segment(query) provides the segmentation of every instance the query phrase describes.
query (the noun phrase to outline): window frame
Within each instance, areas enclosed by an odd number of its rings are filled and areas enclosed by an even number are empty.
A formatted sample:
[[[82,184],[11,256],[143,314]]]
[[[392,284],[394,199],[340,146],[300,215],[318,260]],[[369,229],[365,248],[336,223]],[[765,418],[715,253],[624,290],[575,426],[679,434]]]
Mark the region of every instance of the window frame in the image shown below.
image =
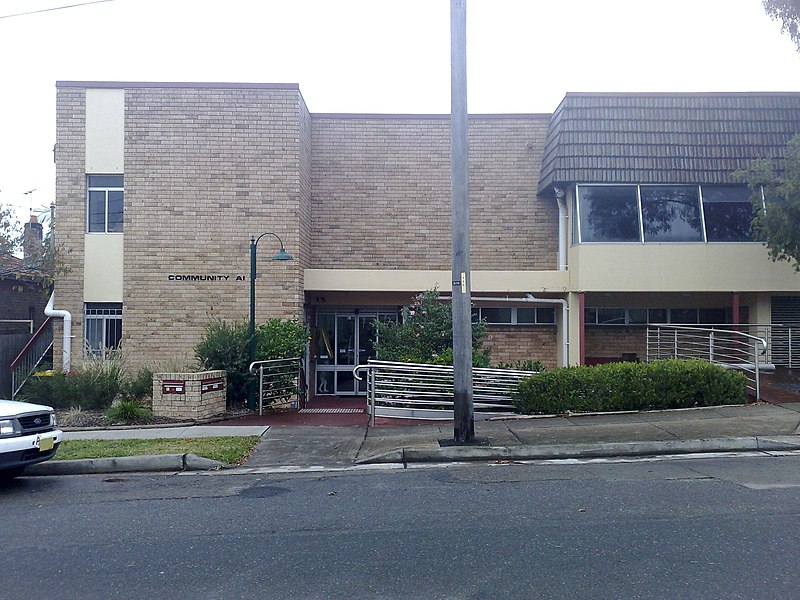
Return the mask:
[[[734,188],[738,187],[745,188],[736,184],[697,184],[689,183],[679,184],[639,183],[584,183],[575,183],[572,196],[572,222],[571,232],[572,236],[571,245],[613,244],[618,245],[641,244],[730,244],[761,243],[748,232],[748,238],[740,240],[709,240],[706,212],[706,201],[704,197],[704,187],[708,189],[726,187]],[[581,221],[581,188],[626,187],[635,188],[636,192],[639,239],[624,241],[583,241],[584,233]],[[696,188],[700,223],[700,231],[702,239],[681,241],[675,240],[648,240],[645,235],[644,218],[642,199],[642,189],[647,187],[674,188]],[[731,201],[731,204],[742,204],[742,201]],[[709,203],[722,203],[722,201],[709,201]]]
[[[93,302],[85,302],[84,307],[84,347],[86,356],[101,356],[106,359],[121,347],[123,334],[123,303]],[[102,346],[93,345],[94,340],[90,340],[90,326],[93,333],[92,337],[96,339],[98,331],[102,339]],[[105,343],[113,339],[113,343],[109,346]],[[108,326],[113,325],[113,330]]]
[[[489,326],[537,327],[546,326],[553,326],[557,324],[557,317],[556,306],[532,306],[516,307],[500,306],[491,305],[487,306],[472,306],[472,322],[483,320]],[[484,319],[482,309],[507,309],[511,311],[511,318],[510,322],[491,322]],[[526,309],[535,309],[535,322],[518,321],[518,312],[519,308]],[[546,320],[545,315],[547,311],[552,311],[553,321]]]
[[[86,233],[95,234],[122,234],[124,231],[124,174],[86,174],[86,204],[85,227]],[[122,194],[119,224],[117,229],[109,230],[109,192],[119,192]],[[104,194],[103,203],[103,225],[102,229],[92,229],[96,226],[92,222],[92,192],[101,192]],[[117,186],[109,185],[92,184],[92,178],[113,178],[119,178],[121,185]]]

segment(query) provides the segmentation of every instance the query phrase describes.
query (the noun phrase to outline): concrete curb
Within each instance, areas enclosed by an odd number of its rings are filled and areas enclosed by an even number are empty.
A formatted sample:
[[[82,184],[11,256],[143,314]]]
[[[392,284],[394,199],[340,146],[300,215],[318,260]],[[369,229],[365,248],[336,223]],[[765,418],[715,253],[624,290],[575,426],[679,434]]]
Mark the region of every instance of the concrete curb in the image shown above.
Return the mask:
[[[525,446],[455,446],[436,448],[402,448],[370,457],[358,459],[355,464],[412,463],[466,461],[562,459],[577,458],[597,458],[719,452],[800,450],[800,437],[790,436],[769,436],[765,437],[714,438],[691,440],[623,442],[559,445]]]
[[[52,460],[47,462],[36,464],[26,468],[24,474],[37,476],[112,473],[136,472],[189,471],[215,470],[225,468],[223,463],[192,454],[167,454],[163,455],[148,455],[112,458],[85,459],[75,460]]]

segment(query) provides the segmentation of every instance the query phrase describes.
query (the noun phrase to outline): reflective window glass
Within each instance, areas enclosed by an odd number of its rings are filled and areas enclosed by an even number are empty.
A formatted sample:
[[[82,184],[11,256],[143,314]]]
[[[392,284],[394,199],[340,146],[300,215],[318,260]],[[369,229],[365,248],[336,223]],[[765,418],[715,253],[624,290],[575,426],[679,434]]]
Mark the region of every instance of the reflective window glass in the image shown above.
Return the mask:
[[[600,325],[625,325],[625,308],[597,308],[597,323]]]
[[[636,186],[578,186],[578,197],[580,217],[580,242],[640,242],[640,234]]]
[[[487,323],[494,324],[511,324],[511,308],[489,307],[481,307],[481,316]]]
[[[105,232],[105,191],[89,191],[88,221],[88,232]]]
[[[670,323],[677,324],[698,324],[698,309],[670,309]]]
[[[536,324],[536,308],[521,307],[517,309],[517,323],[524,324]]]
[[[694,186],[641,186],[640,190],[642,207],[642,214],[645,242],[702,242],[703,238],[698,188]]]
[[[551,307],[541,307],[536,309],[537,317],[537,323],[544,324],[555,324],[555,308]]]
[[[641,308],[632,308],[628,310],[628,322],[632,324],[646,324],[647,322],[648,313],[647,309]]]
[[[750,225],[753,215],[752,205],[749,200],[750,192],[746,186],[702,186],[703,205],[706,227],[707,241],[712,242],[732,242],[751,241],[750,230]]]

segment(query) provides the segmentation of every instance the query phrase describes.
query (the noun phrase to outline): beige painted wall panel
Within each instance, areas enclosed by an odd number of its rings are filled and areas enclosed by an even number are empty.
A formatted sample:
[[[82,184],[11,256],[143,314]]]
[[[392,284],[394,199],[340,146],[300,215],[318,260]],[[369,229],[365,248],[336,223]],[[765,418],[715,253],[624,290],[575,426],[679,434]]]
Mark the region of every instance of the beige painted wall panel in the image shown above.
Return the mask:
[[[800,291],[800,278],[787,263],[774,263],[769,259],[765,248],[758,244],[589,244],[572,247],[570,254],[571,288],[577,291],[644,291],[659,292],[682,291]]]
[[[84,267],[84,302],[123,302],[123,234],[86,234],[84,244],[86,261]]]
[[[395,270],[305,269],[305,291],[345,291],[349,290],[372,291],[407,291],[416,292],[437,287],[442,292],[452,292],[451,271]],[[476,293],[565,292],[569,281],[568,273],[564,271],[472,271],[472,291]]]
[[[87,173],[110,173],[115,174],[124,172],[124,95],[125,91],[121,89],[86,89],[86,142],[85,149]]]

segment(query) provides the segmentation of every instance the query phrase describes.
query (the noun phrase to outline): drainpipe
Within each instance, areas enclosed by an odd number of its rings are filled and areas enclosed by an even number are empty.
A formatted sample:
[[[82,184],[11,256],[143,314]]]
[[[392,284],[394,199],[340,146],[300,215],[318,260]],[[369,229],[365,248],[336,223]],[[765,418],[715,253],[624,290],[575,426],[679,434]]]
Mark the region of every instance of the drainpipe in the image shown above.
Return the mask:
[[[64,372],[69,372],[71,367],[71,322],[72,320],[71,313],[65,310],[57,310],[53,308],[54,304],[54,292],[52,292],[44,311],[47,316],[59,318],[63,318],[63,339],[62,362],[62,368]]]
[[[568,216],[565,198],[565,193],[563,189],[555,188],[556,199],[557,201],[559,218],[558,219],[558,270],[563,271],[567,270],[567,234]]]
[[[506,302],[535,303],[552,305],[557,304],[561,304],[562,334],[562,355],[561,366],[564,367],[568,366],[568,353],[569,347],[568,324],[569,308],[567,300],[556,298],[536,298],[531,293],[527,293],[525,297],[520,298],[506,297],[473,297],[473,301]],[[448,296],[439,296],[439,300],[449,301],[452,298]]]

